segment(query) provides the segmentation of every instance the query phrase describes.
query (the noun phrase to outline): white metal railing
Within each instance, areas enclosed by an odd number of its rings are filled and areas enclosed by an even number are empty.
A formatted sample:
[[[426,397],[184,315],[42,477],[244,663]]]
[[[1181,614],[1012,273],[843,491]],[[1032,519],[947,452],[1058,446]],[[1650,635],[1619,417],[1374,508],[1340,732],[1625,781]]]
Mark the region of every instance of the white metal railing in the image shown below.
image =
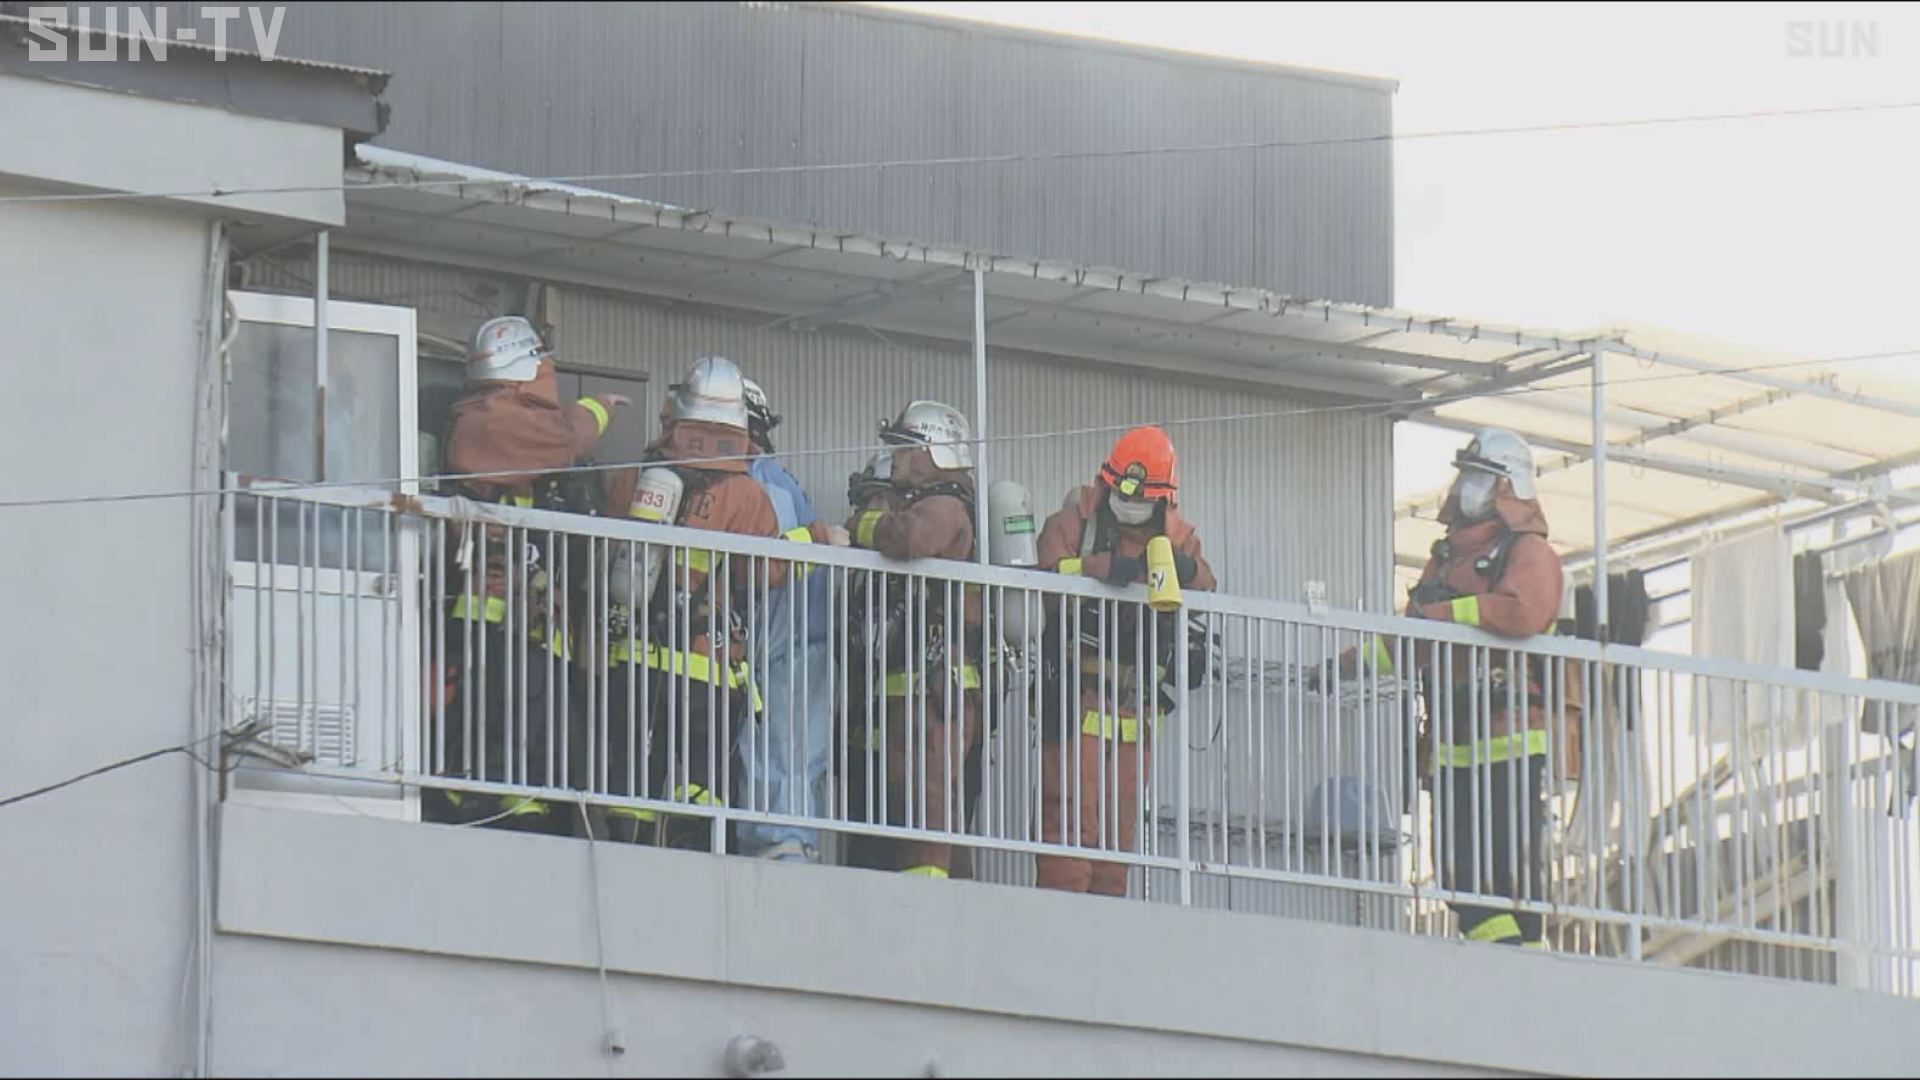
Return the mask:
[[[1153,613],[1142,592],[1059,575],[940,561],[895,562],[875,553],[361,489],[281,491],[260,484],[228,503],[230,725],[265,716],[280,764],[246,761],[234,789],[281,788],[427,820],[577,834],[711,849],[749,849],[786,840],[825,847],[834,861],[1117,891],[1152,900],[1279,912],[1419,933],[1541,936],[1557,950],[1802,977],[1914,994],[1920,833],[1913,819],[1920,689],[1551,637],[1511,643],[1459,626],[1188,591],[1178,613]],[[1521,758],[1487,760],[1504,735]],[[643,567],[657,559],[661,584],[648,591]]]

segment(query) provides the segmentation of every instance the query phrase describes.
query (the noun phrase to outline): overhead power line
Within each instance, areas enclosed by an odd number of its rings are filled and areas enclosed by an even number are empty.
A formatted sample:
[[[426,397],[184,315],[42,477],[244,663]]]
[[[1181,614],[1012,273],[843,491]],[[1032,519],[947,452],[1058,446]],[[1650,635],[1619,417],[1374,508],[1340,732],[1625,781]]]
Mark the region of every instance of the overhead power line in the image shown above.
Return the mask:
[[[510,470],[335,481],[293,481],[240,488],[195,489],[0,500],[0,510],[243,495],[265,498],[287,497],[311,490],[396,487],[402,484],[586,474],[636,467],[637,462],[619,462],[534,470]],[[1431,409],[1466,401],[1521,397],[1532,394],[1565,392],[1568,387],[1529,385],[1482,392],[1467,391],[1412,401],[1368,402],[1145,421],[1170,429],[1334,414],[1387,415],[1407,412],[1410,408]],[[1920,355],[1920,347],[1816,359],[1806,359],[1608,380],[1609,387],[1729,376],[1799,367],[1883,360]],[[971,445],[996,445],[1125,432],[1140,423],[1121,423],[1077,428],[971,438]],[[821,448],[783,450],[772,456],[785,459],[868,454],[895,449],[893,444],[873,443]],[[751,459],[762,455],[754,453],[646,462],[647,467],[699,466]]]
[[[156,198],[207,198],[432,188],[659,181],[689,179],[820,174],[949,167],[1011,165],[1373,145],[1460,138],[1476,138],[1843,115],[1920,109],[1920,100],[1858,104],[1435,130],[1307,139],[1276,139],[1192,145],[1153,146],[854,161],[583,174],[538,177],[504,176],[495,178],[413,179],[354,183],[198,189],[136,192],[55,193],[0,197],[0,205],[105,201]]]

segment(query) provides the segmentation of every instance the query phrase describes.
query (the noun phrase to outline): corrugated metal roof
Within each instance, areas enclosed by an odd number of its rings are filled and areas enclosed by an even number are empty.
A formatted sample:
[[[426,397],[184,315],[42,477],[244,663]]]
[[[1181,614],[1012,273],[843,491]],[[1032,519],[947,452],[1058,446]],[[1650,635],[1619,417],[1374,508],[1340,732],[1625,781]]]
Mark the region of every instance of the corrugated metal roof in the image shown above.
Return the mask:
[[[236,113],[338,129],[353,141],[382,132],[389,114],[380,96],[389,76],[376,70],[298,60],[268,59],[241,49],[172,40],[172,34],[187,29],[164,18],[165,9],[150,27],[165,45],[149,47],[142,37],[104,30],[104,21],[83,26],[0,14],[0,74],[218,108]],[[43,55],[43,39],[52,33],[67,46]],[[100,61],[89,49],[131,59]]]
[[[991,345],[1217,384],[1251,386],[1457,427],[1506,426],[1569,458],[1546,463],[1541,484],[1561,547],[1577,553],[1592,544],[1587,374],[1596,345],[1662,371],[1657,380],[1616,373],[1610,399],[1609,533],[1620,541],[1752,506],[1814,493],[1840,500],[1870,494],[1861,478],[1920,457],[1920,387],[1865,387],[1841,368],[1799,367],[1777,375],[1748,371],[1754,354],[1672,349],[1644,332],[1539,330],[1292,297],[1264,290],[676,209],[664,204],[497,174],[366,146],[348,198],[350,231],[399,251],[414,246],[483,262],[507,259],[547,277],[780,315],[799,326],[852,323],[957,342],[971,339],[970,270],[985,271]],[[1403,508],[1395,547],[1401,560],[1424,559],[1431,529],[1412,504]]]
[[[1803,500],[1837,503],[1892,494],[1885,475],[1920,458],[1920,383],[1891,379],[1840,360],[1831,363],[1642,328],[1619,331],[1608,371],[1606,426],[1610,458],[1606,473],[1608,532],[1613,545],[1701,523]],[[1535,442],[1541,495],[1556,545],[1569,554],[1587,554],[1594,544],[1591,375],[1585,371],[1542,380],[1522,395],[1464,400],[1436,407],[1425,421],[1463,431],[1494,425],[1518,432]],[[1396,547],[1404,563],[1419,562],[1442,530],[1434,519],[1446,494],[1439,489],[1405,499],[1398,511]]]

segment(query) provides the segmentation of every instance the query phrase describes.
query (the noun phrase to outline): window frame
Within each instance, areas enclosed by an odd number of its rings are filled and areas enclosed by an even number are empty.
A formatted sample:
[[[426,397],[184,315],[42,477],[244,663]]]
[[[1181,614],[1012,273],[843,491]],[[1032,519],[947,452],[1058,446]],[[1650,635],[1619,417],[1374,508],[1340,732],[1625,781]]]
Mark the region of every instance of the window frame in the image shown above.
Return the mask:
[[[398,465],[399,491],[418,494],[418,320],[415,308],[330,299],[327,303],[328,330],[396,338],[398,434]],[[387,573],[371,571],[358,574],[335,568],[309,570],[303,578],[300,567],[276,564],[269,569],[273,591],[317,590],[320,595],[346,595],[352,592],[368,597],[384,596],[394,587]],[[314,328],[314,299],[304,296],[231,290],[227,294],[236,321],[309,329]],[[265,583],[254,560],[233,559],[230,568],[236,587],[258,587]],[[241,476],[227,461],[229,478]]]

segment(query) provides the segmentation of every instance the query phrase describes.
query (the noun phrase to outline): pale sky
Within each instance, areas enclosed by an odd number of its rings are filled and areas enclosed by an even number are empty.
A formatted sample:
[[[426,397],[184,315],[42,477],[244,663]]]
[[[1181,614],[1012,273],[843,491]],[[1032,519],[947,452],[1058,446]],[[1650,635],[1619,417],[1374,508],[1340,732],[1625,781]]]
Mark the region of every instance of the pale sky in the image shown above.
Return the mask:
[[[1920,347],[1912,258],[1920,251],[1920,108],[1866,114],[1728,121],[1708,124],[1401,141],[1395,146],[1396,306],[1416,311],[1569,329],[1624,323],[1660,326],[1813,357]],[[1182,49],[1396,78],[1396,133],[1920,100],[1920,8],[1873,4],[1523,5],[1518,4],[914,3],[893,6]],[[1789,25],[1798,22],[1861,24],[1860,55],[1791,57]],[[1402,453],[1402,492],[1445,481],[1429,467],[1437,455]]]

